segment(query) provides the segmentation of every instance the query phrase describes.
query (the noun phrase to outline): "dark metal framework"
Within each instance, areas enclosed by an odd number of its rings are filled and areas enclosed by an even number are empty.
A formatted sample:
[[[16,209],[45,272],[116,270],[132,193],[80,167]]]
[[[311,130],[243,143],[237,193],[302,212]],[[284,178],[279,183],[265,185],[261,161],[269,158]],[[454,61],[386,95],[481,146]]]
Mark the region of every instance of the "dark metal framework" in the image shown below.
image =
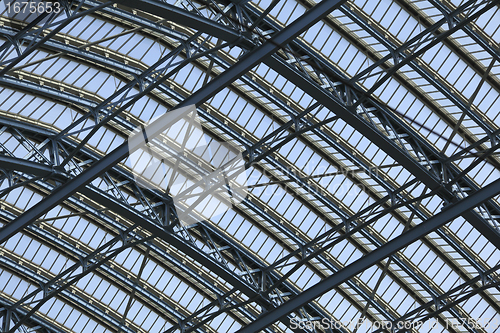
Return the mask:
[[[499,1],[463,1],[459,4],[430,0],[421,5],[407,0],[395,0],[392,5],[419,29],[398,31],[365,5],[345,0],[252,2],[246,1],[183,0],[172,3],[157,0],[81,1],[60,0],[64,12],[37,26],[3,14],[0,24],[0,86],[8,97],[0,106],[0,195],[2,227],[0,231],[1,332],[66,332],[78,329],[71,322],[95,323],[95,330],[115,332],[216,332],[227,331],[252,332],[354,332],[358,329],[342,323],[364,319],[391,324],[395,331],[412,331],[397,324],[434,321],[446,331],[491,332],[477,317],[482,307],[493,319],[500,316],[499,260],[500,239],[499,172],[500,119],[484,108],[484,86],[500,95],[500,79],[497,75],[500,52],[491,29],[481,25],[482,18],[499,15]],[[125,163],[131,144],[124,139],[138,126],[147,122],[148,104],[141,105],[139,115],[133,111],[144,99],[168,109],[195,105],[207,135],[241,148],[247,170],[254,178],[249,195],[217,221],[203,219],[189,227],[180,224],[171,194],[138,186]],[[454,87],[463,84],[425,58],[443,46],[464,64],[460,66],[470,70],[480,78],[471,94]],[[116,87],[94,91],[92,81],[68,80],[69,74],[49,75],[55,65],[35,71],[55,59],[111,77]],[[315,41],[336,34],[357,51],[346,67],[330,58]],[[427,108],[429,115],[411,114],[412,103],[394,106],[384,92],[396,83]],[[44,103],[63,106],[76,116],[61,124],[25,111],[31,107],[44,111]],[[322,180],[334,177],[363,191],[352,200],[334,191]],[[28,252],[33,244],[60,259],[47,267]],[[293,150],[313,165],[316,158],[329,167],[323,173],[308,169],[286,151]],[[202,156],[197,163],[181,157],[186,176],[204,173]],[[425,261],[446,266],[446,282],[436,283]],[[312,234],[308,221],[297,223],[295,206],[320,223],[321,229]],[[153,42],[145,57],[136,58],[128,45],[140,46],[145,39]],[[76,27],[101,22],[106,35],[86,34]],[[386,291],[395,289],[406,309],[394,304]],[[424,261],[406,251],[408,246],[426,250]],[[9,101],[19,94],[32,101],[23,107]],[[247,106],[254,107],[254,124],[244,121]],[[346,301],[345,312],[331,305],[331,298]],[[111,133],[116,141],[103,150],[102,138]],[[112,301],[91,289],[105,285]],[[465,39],[481,50],[480,60],[474,56]],[[466,241],[461,237],[459,224],[470,226]],[[159,287],[165,279],[176,283],[172,290]],[[157,45],[161,51],[152,61],[145,60]],[[271,191],[270,200],[256,191],[262,187]],[[158,146],[169,144],[163,136],[153,140]],[[370,149],[383,156],[378,166]],[[84,239],[90,229],[99,241]],[[297,17],[285,24],[288,9]],[[298,101],[298,95],[310,98],[305,104]],[[164,128],[150,127],[158,135]],[[490,173],[482,179],[477,170]],[[245,101],[245,109],[240,110],[239,100]],[[225,101],[235,99],[229,110]],[[351,64],[360,61],[354,73]],[[436,128],[430,118],[440,120]],[[134,265],[126,262],[135,255]],[[257,247],[256,239],[266,240]],[[425,133],[434,132],[438,140]],[[266,256],[276,250],[280,255]]]

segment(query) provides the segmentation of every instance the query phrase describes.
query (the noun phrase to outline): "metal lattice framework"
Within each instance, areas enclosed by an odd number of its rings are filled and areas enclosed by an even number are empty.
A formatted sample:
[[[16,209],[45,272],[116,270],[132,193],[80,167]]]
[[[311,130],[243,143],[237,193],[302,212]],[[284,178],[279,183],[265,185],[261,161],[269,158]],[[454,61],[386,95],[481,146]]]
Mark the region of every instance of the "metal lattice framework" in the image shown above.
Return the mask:
[[[275,1],[162,0],[57,0],[62,11],[24,16],[1,3],[0,30],[0,332],[340,332],[375,331],[407,331],[500,332],[500,112],[500,44],[500,1],[394,0],[390,1],[302,0]],[[222,214],[208,218],[199,210],[175,205],[171,192],[142,187],[135,180],[128,155],[138,144],[128,136],[161,114],[193,104],[209,141],[224,141],[243,153],[249,190],[247,196]],[[209,149],[197,154],[179,156],[183,177],[196,182],[210,164]],[[147,127],[157,136],[150,142],[158,147],[179,146],[176,129],[153,124]],[[199,222],[184,226],[178,216],[188,210]],[[205,206],[218,204],[214,193]]]

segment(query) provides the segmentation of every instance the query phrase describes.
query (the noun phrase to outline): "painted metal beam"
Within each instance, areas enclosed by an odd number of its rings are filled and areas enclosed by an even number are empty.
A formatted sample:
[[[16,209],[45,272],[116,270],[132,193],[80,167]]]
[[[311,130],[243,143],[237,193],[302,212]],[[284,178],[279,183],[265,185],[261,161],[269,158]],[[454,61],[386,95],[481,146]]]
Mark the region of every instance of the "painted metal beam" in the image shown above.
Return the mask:
[[[347,266],[335,274],[320,282],[278,307],[261,316],[255,321],[238,331],[238,333],[252,333],[257,332],[290,313],[301,306],[310,302],[338,286],[342,283],[367,269],[376,263],[393,254],[428,234],[452,220],[462,215],[495,196],[500,194],[500,179],[493,182],[467,197],[446,207],[439,213],[389,242],[359,259],[353,263]]]
[[[50,42],[50,47],[59,52],[66,50],[69,54],[74,54],[81,58],[85,59],[88,57],[117,70],[121,70],[130,73],[136,73],[141,71],[135,70],[130,66],[100,55],[83,52],[79,49],[74,47],[53,41],[49,41],[44,44],[44,47],[49,47]],[[343,147],[320,130],[313,125],[304,127],[298,132],[291,133],[287,140],[292,138],[300,132],[310,130],[327,142],[330,146],[343,153],[346,158],[362,166],[366,170],[368,170],[359,159],[349,153],[345,152]],[[444,239],[447,239],[452,247],[471,263],[478,271],[482,270],[468,253],[449,238],[447,234],[439,230],[435,231]],[[274,100],[280,108],[289,114],[292,119],[296,119],[296,111],[291,108],[273,95],[269,94],[267,97]],[[244,82],[263,94],[265,94],[260,85],[245,76],[241,77]],[[379,177],[375,174],[373,174],[372,179],[376,180],[386,189],[390,188],[390,185],[386,183]],[[150,28],[166,30],[162,32],[168,35],[172,33],[167,27],[159,26],[150,27]],[[276,135],[287,128],[286,125],[267,136],[270,138]],[[212,55],[212,61],[217,60],[216,62],[219,66],[224,67],[224,64],[220,63],[221,60],[216,56]],[[112,15],[116,15],[119,17],[124,12],[116,12]],[[265,154],[270,154],[271,151],[279,146],[275,146],[274,148],[268,150]],[[303,123],[307,123],[310,121],[306,118],[302,118]],[[417,216],[423,216],[418,210],[416,212]],[[300,45],[302,49],[306,47],[306,44]],[[271,218],[269,216],[265,217],[264,217],[267,221]],[[283,226],[278,223],[276,225],[278,228]],[[292,239],[295,235],[291,232]],[[133,20],[138,19],[134,15]],[[365,237],[371,237],[368,233]],[[410,210],[415,207],[410,206]],[[264,18],[260,14],[259,17]],[[253,156],[252,152],[249,156]],[[285,233],[287,232],[285,227]],[[111,8],[106,8],[107,10]]]
[[[190,105],[200,105],[228,85],[280,48],[280,44],[285,44],[327,15],[346,0],[328,0],[318,4],[289,26],[275,35],[270,40],[249,53],[235,65],[185,100],[177,107],[181,108]],[[3,243],[15,234],[57,205],[99,176],[129,155],[130,143],[125,142],[72,180],[64,184],[40,202],[22,214],[19,218],[0,229],[0,244]],[[164,128],[159,128],[152,131],[158,133]]]
[[[251,80],[250,82],[252,82]],[[279,227],[279,224],[278,225]]]
[[[352,104],[341,102],[333,96],[332,92],[320,86],[311,78],[291,65],[281,58],[273,56],[264,59],[265,64],[277,71],[287,79],[295,84],[305,92],[339,116],[347,123],[356,129],[419,179],[432,190],[442,188],[438,194],[447,202],[451,202],[458,197],[442,185],[444,185],[439,176],[426,168],[426,166],[416,161],[412,154],[406,151],[403,145],[392,140],[355,110]],[[424,154],[428,160],[440,159],[441,154],[423,140],[400,119],[391,112],[376,102],[371,101],[367,96],[368,104],[373,104],[381,113],[383,120],[407,134],[414,143],[409,143],[415,150]],[[500,249],[500,232],[496,229],[475,211],[470,211],[464,217],[488,239],[491,243]],[[428,44],[417,52],[422,52],[463,27],[474,18],[480,15],[493,6],[495,2],[491,2],[472,15],[456,23],[454,27],[436,37],[427,40]],[[309,51],[307,54],[320,64],[324,75],[333,81],[346,81],[345,77],[338,75],[337,71],[322,58]],[[223,35],[219,31],[223,26],[216,22],[212,22],[212,33],[221,39]],[[191,15],[184,11],[181,16],[171,17],[172,21],[183,24],[184,15]],[[149,0],[149,5],[157,9],[163,6],[159,1]],[[415,53],[400,62],[398,66],[402,66],[402,63],[410,62],[418,55]],[[468,178],[463,181],[465,187],[474,188],[474,184]],[[346,89],[353,89],[354,95],[363,93],[357,88],[347,85]],[[444,24],[446,20],[442,20],[431,28],[429,33],[441,24]],[[242,38],[240,46],[245,48],[248,42]],[[298,40],[297,44],[300,49],[304,49],[305,45]],[[500,210],[494,203],[492,207],[493,212]],[[141,0],[136,6],[143,8]],[[424,37],[425,31],[420,34]],[[457,17],[458,10],[454,13]],[[209,29],[208,25],[203,28]]]

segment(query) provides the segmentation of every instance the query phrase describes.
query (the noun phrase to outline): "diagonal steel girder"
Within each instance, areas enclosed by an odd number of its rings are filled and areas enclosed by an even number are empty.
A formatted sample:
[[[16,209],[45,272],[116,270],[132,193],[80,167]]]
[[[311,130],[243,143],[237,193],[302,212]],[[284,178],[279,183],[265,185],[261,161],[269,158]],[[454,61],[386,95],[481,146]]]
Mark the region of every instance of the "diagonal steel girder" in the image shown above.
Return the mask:
[[[346,122],[378,146],[412,173],[432,190],[440,188],[439,196],[449,203],[459,198],[449,190],[443,187],[444,183],[433,174],[395,143],[373,126],[366,119],[347,103],[340,103],[331,92],[320,86],[302,73],[293,68],[289,63],[278,57],[267,58],[266,64],[277,71],[288,80],[294,83],[304,91],[335,113]],[[465,218],[489,240],[495,247],[500,248],[500,233],[489,223],[472,210],[466,214]],[[431,45],[443,39],[466,24],[470,18],[466,18],[448,31],[438,36]],[[391,120],[412,137],[417,138],[417,134],[410,130],[406,125],[383,110]],[[327,71],[321,74],[328,76],[336,73],[336,69],[316,55],[316,59]],[[418,144],[423,146],[436,157],[441,154],[421,140]],[[413,55],[400,62],[401,64],[412,60],[417,55]],[[466,179],[467,186],[477,189],[470,181]],[[494,4],[491,3],[480,12],[483,12]],[[304,43],[296,42],[301,48],[305,47]],[[342,80],[341,76],[332,78],[334,80]],[[315,55],[307,52],[310,57]],[[355,91],[360,90],[355,87]]]
[[[278,50],[283,43],[287,43],[318,21],[327,15],[345,0],[330,0],[321,3],[309,11],[287,28],[281,31],[274,36],[270,40],[253,51],[248,53],[245,58],[241,60],[232,67],[182,103],[178,108],[188,105],[200,105],[212,96],[266,58]],[[0,243],[2,243],[57,205],[79,190],[82,189],[94,179],[111,168],[117,163],[124,159],[130,152],[128,143],[126,142],[105,157],[94,164],[72,180],[62,185],[55,191],[24,213],[17,219],[0,230]],[[153,89],[155,85],[152,85],[142,92],[147,93]],[[161,132],[164,128],[155,128],[155,134]]]
[[[98,269],[108,278],[111,277],[119,281],[130,290],[134,290],[134,293],[154,307],[170,313],[174,319],[169,319],[173,322],[186,319],[182,312],[177,310],[167,302],[131,279],[118,271],[114,270],[111,265],[105,264],[85,268],[86,272],[93,273]],[[73,243],[64,238],[54,234],[44,228],[30,225],[28,234],[44,244],[50,244],[59,250],[65,251],[70,258],[74,258],[83,266],[86,262],[90,262],[91,253],[82,249]],[[59,296],[66,289],[59,286],[69,278],[60,274],[53,277],[52,281],[58,281],[54,283],[47,281],[40,283],[45,288],[50,288],[51,292],[40,299],[34,300],[29,298],[29,303],[21,304],[19,301],[11,306],[10,309],[19,311],[23,310],[27,307],[32,307],[37,302],[43,302],[47,299]],[[33,162],[29,166],[27,173],[33,174],[46,173],[50,167]],[[214,286],[207,286],[208,281],[203,281],[203,278],[188,269],[184,269],[186,273],[198,279],[200,283],[213,290]],[[153,244],[145,241],[142,245],[153,251],[158,251],[162,256],[166,254],[160,250]],[[18,163],[23,165],[24,161],[19,159],[0,156],[0,159],[5,159],[13,163]],[[31,316],[35,316],[35,314],[21,316],[19,322],[27,322]],[[12,219],[17,216],[6,211],[2,216],[7,219]],[[169,260],[174,260],[179,267],[187,267],[177,260],[169,256]],[[99,217],[89,211],[89,215],[98,219],[103,217]],[[31,273],[36,280],[38,278],[32,270]],[[199,333],[207,332],[202,329],[197,329]],[[171,302],[175,302],[171,298],[166,297]],[[136,241],[139,236],[135,233]],[[126,230],[122,226],[120,230]],[[49,185],[46,189],[50,189]]]
[[[262,329],[273,323],[302,305],[310,302],[349,279],[372,266],[376,263],[393,254],[444,225],[448,222],[471,210],[475,207],[497,195],[500,194],[500,179],[493,182],[467,197],[451,205],[447,206],[439,213],[375,250],[347,266],[335,274],[318,283],[297,296],[291,299],[282,305],[263,315],[258,319],[245,327],[239,330],[238,333],[250,333],[257,332]]]
[[[110,66],[109,63],[111,60],[107,58],[103,57],[99,59],[108,65],[106,66]],[[123,69],[128,69],[127,65],[119,64],[118,63],[118,67],[114,66],[114,67]],[[336,142],[334,141],[329,141],[330,144],[338,148],[339,150],[339,146],[336,146]],[[460,247],[456,246],[454,248],[455,250],[460,252],[462,250]],[[84,57],[88,55],[85,53],[77,53],[81,56],[79,57]],[[443,237],[446,238],[446,234],[444,233],[440,233],[440,231],[436,231]],[[287,107],[284,103],[280,106],[285,110]],[[252,85],[253,81],[249,80],[248,80],[248,84]],[[242,80],[245,80],[245,77],[242,77]],[[49,46],[46,42],[45,46]],[[63,47],[67,47],[65,44]],[[130,69],[127,71],[130,72]],[[56,47],[56,49],[60,50]],[[316,129],[312,129],[313,131]],[[321,133],[318,134],[321,135]],[[340,149],[342,149],[341,146]],[[163,28],[165,27],[160,27]],[[350,157],[353,158],[355,157]]]
[[[264,59],[264,63],[277,71],[288,80],[294,83],[305,92],[339,116],[344,121],[361,133],[409,171],[432,190],[440,188],[439,196],[447,202],[452,202],[459,197],[443,186],[443,182],[434,175],[397,144],[389,138],[354,109],[347,104],[341,102],[333,96],[332,92],[325,89],[297,70],[280,57],[273,56]],[[489,223],[476,212],[471,210],[463,216],[494,245],[500,249],[500,233]],[[182,24],[187,20],[192,20],[198,16],[197,27],[200,23],[207,24],[202,27],[215,36],[221,38],[227,33],[223,25],[213,22],[209,24],[202,20],[199,15],[190,12],[176,10],[177,15],[170,17],[172,21]],[[435,157],[442,155],[423,141],[418,140],[416,133],[400,120],[388,111],[382,108],[384,115],[411,136],[421,145]],[[135,8],[149,10],[154,6],[156,12],[160,13],[168,10],[163,3],[155,0],[148,0],[148,8],[141,8],[142,1],[134,2]],[[471,20],[467,17],[448,31],[437,36],[433,42],[437,42],[445,38],[453,32],[463,27]],[[316,57],[318,62],[328,70],[324,75],[328,77],[332,75],[337,75],[336,70],[331,68],[321,57]],[[248,38],[241,37],[240,47],[248,48],[251,43]],[[494,5],[493,1],[480,11],[482,12]],[[466,182],[469,187],[474,188],[472,183],[466,178]],[[331,77],[334,81],[339,80],[343,81],[341,77]],[[409,61],[413,60],[414,56],[410,56]],[[380,108],[378,102],[373,104]],[[128,0],[121,0],[124,4]],[[233,36],[238,34],[235,30]],[[356,86],[355,91],[359,90]],[[496,210],[499,208],[494,205]]]
[[[292,235],[291,237],[293,237]],[[100,201],[100,200],[99,199],[99,201]],[[436,294],[436,296],[437,296],[437,295]]]
[[[126,128],[130,126],[125,123],[119,121],[119,115],[118,117],[114,119],[117,121],[121,124]],[[23,125],[22,123],[18,123],[15,127],[20,126],[28,131],[30,131],[27,127],[27,125]],[[101,197],[94,199],[98,202],[106,202],[106,200]],[[0,122],[4,122],[6,124],[11,124],[13,127],[12,121],[7,122],[7,121],[3,119],[2,118]],[[88,160],[90,156],[80,156],[78,157],[84,160]],[[232,281],[231,284],[234,286],[238,284],[234,282],[235,281],[230,280],[226,277],[225,277],[227,281]],[[90,159],[95,160],[99,159],[101,157],[90,157]],[[273,275],[269,273],[271,272],[265,272],[266,276],[269,277]],[[224,127],[224,125],[222,124],[217,124],[214,126],[219,127]],[[20,163],[19,168],[24,168],[24,163]],[[231,248],[235,249],[236,248],[235,244],[231,244]],[[37,133],[37,129],[33,128],[30,132],[33,132],[33,130]],[[279,229],[281,226],[277,221],[276,224]],[[85,193],[86,196],[87,194],[90,198],[91,197],[91,193]],[[36,94],[36,91],[27,90],[30,92]],[[244,251],[240,253],[242,256],[246,256],[245,255]],[[16,167],[15,164],[10,163],[12,167]],[[43,174],[37,173],[41,176],[48,174],[47,173]],[[295,294],[298,293],[294,290],[291,294]],[[121,216],[125,216],[123,212],[120,212]],[[353,284],[352,287],[356,289],[357,286]],[[257,267],[262,267],[262,265],[257,264]],[[57,98],[57,95],[53,95],[53,98]],[[289,235],[294,239],[295,235]],[[164,239],[168,242],[170,242],[170,239]],[[288,290],[289,286],[285,286],[286,290]],[[50,133],[46,133],[46,135],[51,136]],[[0,157],[0,162],[4,163],[3,162],[3,161]],[[182,251],[185,252],[182,248],[178,248]],[[61,97],[66,93],[61,93]],[[5,160],[6,163],[9,163],[8,160]],[[81,194],[84,190],[80,190]],[[285,234],[288,230],[284,230]],[[315,309],[316,313],[319,309]],[[200,258],[200,255],[195,258]],[[65,182],[68,180],[65,180],[61,182]],[[266,214],[262,212],[261,210],[261,214]],[[66,139],[62,140],[66,142]],[[49,170],[51,170],[50,167]],[[318,312],[321,313],[321,311]],[[183,99],[178,99],[181,100]],[[141,222],[136,222],[139,223]]]
[[[316,84],[299,72],[291,68],[288,63],[277,57],[271,57],[266,63],[272,68],[276,70],[287,79],[294,83],[339,116],[347,123],[353,127],[359,132],[376,144],[389,155],[402,164],[407,170],[411,172],[420,179],[431,189],[442,188],[439,192],[440,197],[449,202],[455,200],[456,196],[448,190],[443,187],[443,183],[416,161],[403,151],[400,147],[385,136],[377,129],[370,125],[370,123],[347,103],[343,104],[332,98],[332,93]],[[493,244],[500,249],[500,234],[486,221],[475,212],[471,211],[466,214],[466,219],[488,239]],[[323,75],[327,76],[334,74],[339,77],[333,77],[334,80],[342,80],[341,76],[337,74],[335,69],[320,57],[316,56],[316,59],[326,71]],[[397,123],[407,133],[413,137],[417,135],[401,122]],[[435,39],[436,42],[447,37],[453,30],[447,32],[442,34]],[[435,156],[440,156],[439,152],[427,145],[427,149]],[[462,27],[466,27],[466,21],[463,21],[452,28],[455,30]],[[400,62],[411,63],[411,60],[415,58],[415,54]],[[297,44],[301,49],[308,48],[303,42],[298,41]],[[468,186],[474,189],[474,186],[469,180],[465,180]],[[309,49],[308,56],[315,57]],[[425,145],[425,142],[419,142],[420,145]],[[274,25],[271,21],[270,25]]]
[[[327,15],[347,0],[328,0],[318,4],[289,26],[275,35],[268,41],[254,50],[248,53],[238,62],[227,71],[219,76],[178,105],[179,108],[190,105],[200,105],[235,80],[278,50],[282,44],[287,43]],[[21,215],[19,218],[0,229],[0,244],[47,212],[84,186],[122,160],[129,154],[129,144],[125,142],[101,160],[97,162],[71,181],[64,184],[53,193]],[[151,91],[155,86],[151,85],[143,93]],[[156,134],[161,132],[162,128],[156,130]],[[139,95],[133,101],[143,96]]]
[[[89,185],[79,189],[79,192],[114,211],[121,216],[129,219],[184,253],[193,258],[194,258],[204,266],[216,272],[227,281],[246,293],[253,296],[254,290],[250,284],[242,279],[238,279],[232,276],[230,271],[223,269],[222,264],[204,252],[200,252],[196,247],[192,247],[188,242],[176,233],[172,232],[169,228],[163,228],[158,221],[154,221],[143,213],[137,210],[131,209],[127,204],[108,193],[92,185]],[[64,183],[69,181],[68,175],[52,165],[47,165],[32,161],[13,157],[0,155],[0,164],[7,169],[16,170],[41,177],[49,177],[57,182]],[[2,118],[0,121],[3,125],[18,127],[28,132],[34,132],[35,136],[51,137],[54,133],[48,130],[42,129],[30,124],[24,124],[16,120],[10,120]],[[91,159],[96,161],[100,157],[83,150],[84,160]],[[160,200],[164,201],[166,205],[173,205],[166,196]],[[113,169],[117,176],[123,176],[123,171]],[[68,200],[74,205],[80,205],[74,201],[74,197],[69,197]],[[62,139],[63,143],[68,144],[69,139]],[[97,218],[103,218],[103,215],[98,214]],[[112,220],[107,222],[111,224],[115,224]],[[81,208],[90,211],[89,207]],[[73,142],[72,147],[77,146]]]
[[[54,170],[52,166],[18,158],[0,155],[0,164],[8,169],[18,170],[27,174],[45,177],[49,177],[54,180],[63,182],[68,180],[63,173]],[[162,256],[164,256],[175,265],[183,269],[186,274],[192,276],[203,289],[207,289],[219,297],[213,302],[216,306],[219,300],[226,299],[214,285],[206,280],[196,272],[182,263],[167,252],[163,251],[155,245],[151,243],[146,243],[143,245]],[[33,233],[44,239],[48,239],[55,244],[75,255],[85,258],[87,256],[79,248],[70,243],[52,235],[43,229],[30,224],[27,228]],[[113,219],[109,218],[104,215],[94,211],[84,204],[75,199],[70,202],[81,209],[89,212],[89,216],[98,219],[105,219],[107,223],[114,226],[119,230],[125,230],[125,227],[121,225]],[[104,202],[108,199],[95,190],[87,189],[86,195],[100,202]],[[249,320],[256,319],[244,306],[238,309],[245,314]],[[112,275],[117,275],[109,267],[103,265],[99,267],[93,267],[106,271]],[[157,306],[169,308],[165,304],[161,304],[162,300],[155,300],[151,299],[152,304],[157,303]],[[137,286],[139,295],[143,292],[148,298],[149,292],[139,286]],[[171,308],[168,310],[173,316],[181,317],[175,309]],[[7,212],[3,214],[5,218],[10,220],[15,219]],[[193,323],[187,322],[183,319],[186,327],[197,326]],[[232,301],[227,304],[236,307],[238,304]],[[50,296],[55,297],[53,292]],[[50,185],[47,190],[51,190]],[[34,302],[29,305],[33,306]]]

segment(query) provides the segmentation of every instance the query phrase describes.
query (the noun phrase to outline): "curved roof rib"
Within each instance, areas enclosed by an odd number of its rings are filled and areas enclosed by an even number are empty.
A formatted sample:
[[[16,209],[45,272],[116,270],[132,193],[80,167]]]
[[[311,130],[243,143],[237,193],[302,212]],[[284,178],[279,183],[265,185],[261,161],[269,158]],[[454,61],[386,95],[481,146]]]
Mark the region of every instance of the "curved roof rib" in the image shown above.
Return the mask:
[[[500,54],[498,42],[500,10],[498,1],[312,0],[260,1],[59,0],[43,6],[60,6],[62,12],[31,15],[12,12],[12,5],[0,4],[0,301],[1,332],[209,332],[326,332],[391,331],[380,326],[414,323],[413,329],[479,333],[496,332],[500,324],[499,248],[500,244],[499,67]],[[220,215],[206,214],[208,206],[217,212],[225,198],[218,191],[199,194],[202,206],[178,204],[171,176],[156,168],[150,181],[170,178],[167,190],[137,182],[129,147],[141,148],[142,134],[154,152],[183,149],[198,134],[182,137],[189,120],[179,117],[174,126],[166,129],[156,117],[184,108],[196,111],[207,144],[161,161],[164,170],[181,170],[174,176],[195,188],[200,181],[211,182],[215,148],[222,142],[243,155],[247,193],[232,190],[227,179],[222,187],[234,200]],[[187,225],[182,218],[188,213],[197,222]]]

